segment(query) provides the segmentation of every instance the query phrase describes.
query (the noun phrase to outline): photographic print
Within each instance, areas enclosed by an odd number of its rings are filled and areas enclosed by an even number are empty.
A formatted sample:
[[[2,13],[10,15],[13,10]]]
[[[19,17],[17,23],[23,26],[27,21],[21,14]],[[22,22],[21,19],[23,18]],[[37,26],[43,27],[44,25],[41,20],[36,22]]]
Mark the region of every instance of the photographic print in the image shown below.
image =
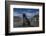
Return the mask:
[[[19,27],[39,27],[39,9],[26,8],[13,8],[13,20],[14,18],[13,22],[13,26],[14,28]]]
[[[44,33],[44,5],[46,4],[42,3],[32,2],[24,2],[14,1],[10,2],[12,1],[6,1],[5,5],[6,3],[5,7],[6,5],[5,10],[6,10],[5,15],[5,19],[6,17],[5,24],[6,22],[5,26],[6,32],[5,30],[6,34],[6,35],[10,35],[13,34],[11,35],[20,34],[31,34],[40,33]]]

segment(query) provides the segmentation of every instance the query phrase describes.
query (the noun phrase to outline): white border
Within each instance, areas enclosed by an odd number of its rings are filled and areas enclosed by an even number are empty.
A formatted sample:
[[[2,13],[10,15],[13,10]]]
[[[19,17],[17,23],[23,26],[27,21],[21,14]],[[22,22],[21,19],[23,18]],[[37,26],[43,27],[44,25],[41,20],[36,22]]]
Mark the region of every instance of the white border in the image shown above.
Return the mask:
[[[42,6],[34,6],[30,5],[32,6],[22,5],[10,5],[10,32],[20,32],[31,31],[42,31],[42,26],[43,28],[42,23]],[[34,27],[22,28],[13,28],[13,8],[27,8],[31,9],[29,8],[39,9],[39,27]]]

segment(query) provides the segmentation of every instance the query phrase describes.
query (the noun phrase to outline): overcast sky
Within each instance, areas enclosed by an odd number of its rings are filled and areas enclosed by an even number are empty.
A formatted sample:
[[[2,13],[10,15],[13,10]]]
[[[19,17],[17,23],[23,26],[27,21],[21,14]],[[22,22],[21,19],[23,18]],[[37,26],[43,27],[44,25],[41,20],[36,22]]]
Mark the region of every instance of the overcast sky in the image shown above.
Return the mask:
[[[20,8],[14,8],[13,11],[14,11],[13,16],[18,16],[22,17],[22,14],[25,13],[28,18],[30,17],[31,18],[33,16],[38,14],[39,13],[39,9],[32,9]]]

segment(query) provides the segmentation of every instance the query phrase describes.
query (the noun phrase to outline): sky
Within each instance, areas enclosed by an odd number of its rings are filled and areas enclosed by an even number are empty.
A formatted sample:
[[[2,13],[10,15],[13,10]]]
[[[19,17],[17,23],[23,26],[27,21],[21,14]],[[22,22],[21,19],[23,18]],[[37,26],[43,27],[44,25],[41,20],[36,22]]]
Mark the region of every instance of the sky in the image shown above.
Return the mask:
[[[13,16],[18,16],[22,17],[22,14],[25,13],[27,17],[27,18],[31,18],[33,16],[38,14],[39,13],[39,9],[34,9],[30,8],[32,9],[24,8],[14,8],[13,11],[13,13],[14,11]]]

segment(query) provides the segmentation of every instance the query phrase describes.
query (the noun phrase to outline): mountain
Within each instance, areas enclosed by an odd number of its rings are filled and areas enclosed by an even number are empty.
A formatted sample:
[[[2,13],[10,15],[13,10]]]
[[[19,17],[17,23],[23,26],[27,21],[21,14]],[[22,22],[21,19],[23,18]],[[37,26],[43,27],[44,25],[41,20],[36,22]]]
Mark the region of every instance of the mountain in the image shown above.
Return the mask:
[[[32,26],[36,27],[39,26],[39,15],[36,15],[31,18],[31,22],[30,22]]]
[[[12,18],[14,18],[13,22],[14,20],[14,27],[34,27],[38,27],[39,25],[39,14],[38,14],[34,16],[33,17],[28,19],[27,17],[28,20],[29,20],[30,26],[28,26],[27,22],[24,21],[28,21],[22,18],[24,17],[15,16]],[[23,20],[24,22],[26,25],[24,26],[23,25]]]

